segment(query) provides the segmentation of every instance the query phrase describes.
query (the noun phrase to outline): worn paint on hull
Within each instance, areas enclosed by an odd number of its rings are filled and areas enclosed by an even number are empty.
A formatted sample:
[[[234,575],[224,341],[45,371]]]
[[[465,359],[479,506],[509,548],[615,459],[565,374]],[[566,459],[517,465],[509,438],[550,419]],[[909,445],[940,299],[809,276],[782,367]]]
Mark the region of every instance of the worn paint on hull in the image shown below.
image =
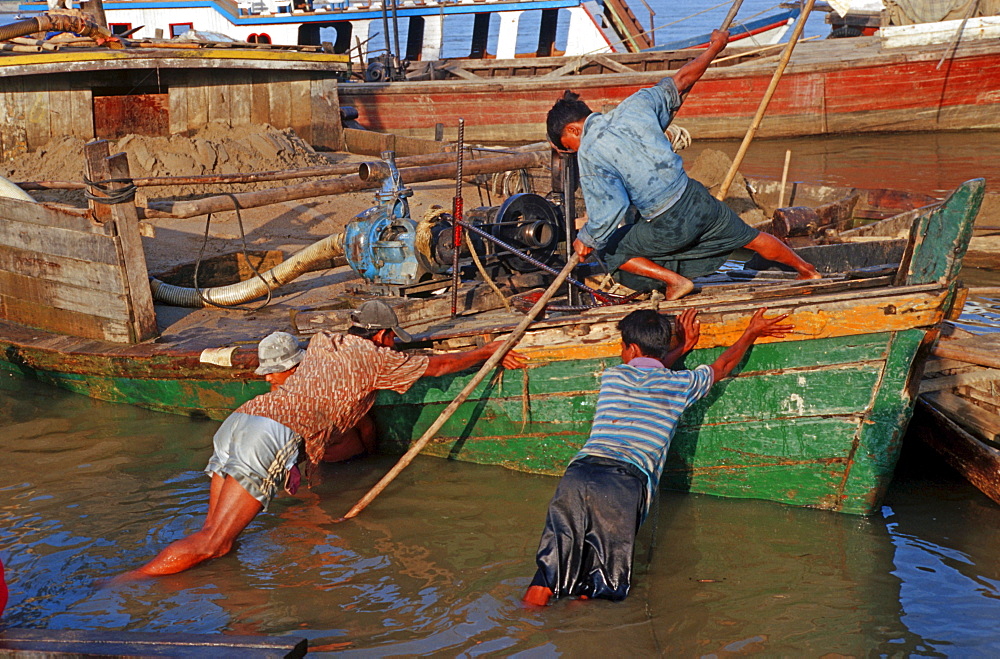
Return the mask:
[[[760,498],[851,513],[872,513],[890,480],[913,399],[908,389],[908,373],[926,332],[913,330],[805,341],[792,341],[755,345],[736,377],[717,384],[709,395],[684,412],[664,470],[663,487],[733,497]],[[558,476],[588,437],[602,371],[621,360],[611,355],[597,359],[549,362],[521,373],[504,373],[500,380],[480,387],[444,426],[426,452],[434,455]],[[402,451],[428,427],[470,376],[452,376],[420,381],[404,395],[380,391],[374,415],[384,442]],[[696,350],[685,360],[687,368],[714,361],[722,348]]]
[[[999,96],[992,81],[1000,79],[1000,48],[961,53],[938,66],[942,51],[916,49],[916,53],[874,51],[868,57],[843,61],[843,52],[826,52],[845,44],[800,43],[759,127],[758,136],[768,138],[860,132],[987,129],[1000,128]],[[511,141],[545,139],[544,120],[549,109],[565,88],[577,91],[594,111],[604,113],[641,88],[652,86],[669,71],[615,73],[562,77],[499,78],[464,81],[437,81],[344,85],[339,89],[341,103],[357,108],[360,122],[369,129],[432,139],[435,127],[426,117],[450,127],[465,119],[466,138]],[[743,137],[772,78],[773,62],[765,66],[752,63],[709,69],[685,102],[676,120],[699,139],[735,139]],[[498,107],[503,109],[503,123],[496,122]],[[857,44],[871,45],[870,41],[858,39]]]

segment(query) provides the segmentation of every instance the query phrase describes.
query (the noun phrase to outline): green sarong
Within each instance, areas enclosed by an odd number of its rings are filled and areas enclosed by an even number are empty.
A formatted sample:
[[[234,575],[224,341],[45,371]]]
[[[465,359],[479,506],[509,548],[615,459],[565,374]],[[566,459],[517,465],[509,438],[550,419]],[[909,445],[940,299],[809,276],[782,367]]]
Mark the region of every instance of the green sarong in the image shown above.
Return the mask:
[[[639,218],[636,223],[622,227],[615,231],[600,255],[617,281],[634,290],[643,292],[663,288],[664,284],[657,280],[621,271],[620,266],[635,257],[643,257],[667,269],[689,278],[710,274],[720,267],[734,250],[745,246],[757,236],[759,231],[749,226],[728,206],[711,196],[707,189],[697,181],[690,179],[683,193],[676,203],[663,213],[651,219]]]

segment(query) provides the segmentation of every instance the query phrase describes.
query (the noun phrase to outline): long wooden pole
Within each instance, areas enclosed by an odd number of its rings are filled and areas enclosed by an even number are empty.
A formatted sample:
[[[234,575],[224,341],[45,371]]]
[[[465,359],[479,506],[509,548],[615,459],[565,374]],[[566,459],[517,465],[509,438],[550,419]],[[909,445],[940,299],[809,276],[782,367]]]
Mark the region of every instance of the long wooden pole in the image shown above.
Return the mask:
[[[355,504],[339,522],[355,517],[377,497],[416,456],[436,434],[444,424],[465,401],[474,389],[501,361],[506,354],[521,338],[529,326],[543,309],[579,261],[579,255],[574,253],[555,279],[501,346],[483,365],[476,374],[423,434],[399,460],[393,468]]]
[[[808,0],[794,28],[788,44],[779,61],[778,67],[773,75],[768,88],[758,107],[757,111],[723,183],[717,195],[717,199],[724,200],[728,192],[751,142],[756,134],[767,108],[786,67],[796,44],[803,30],[809,15],[816,0]]]
[[[719,29],[724,31],[728,30],[736,16],[742,4],[743,0],[734,0],[733,4],[730,8]],[[689,88],[680,94],[681,105],[685,101],[687,96],[691,89]],[[674,113],[675,117],[680,108],[678,105],[678,109]]]
[[[356,174],[335,179],[315,181],[261,191],[238,193],[234,195],[243,209],[257,207],[294,200],[376,188],[380,186],[380,181],[364,181]],[[229,210],[233,208],[232,198],[226,194],[196,200],[152,202],[144,213],[143,218],[159,217],[186,218]],[[542,166],[547,158],[547,154],[540,152],[524,152],[474,160],[464,165],[465,174],[490,173]],[[452,162],[435,165],[399,169],[403,183],[413,183],[454,178],[457,172],[457,163]]]

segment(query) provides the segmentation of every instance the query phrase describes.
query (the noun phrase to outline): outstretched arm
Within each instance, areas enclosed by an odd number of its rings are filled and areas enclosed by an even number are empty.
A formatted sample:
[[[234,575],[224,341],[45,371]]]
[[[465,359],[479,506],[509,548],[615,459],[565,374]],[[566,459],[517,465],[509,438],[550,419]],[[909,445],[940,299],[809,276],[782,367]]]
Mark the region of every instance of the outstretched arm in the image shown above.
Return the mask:
[[[424,376],[438,376],[458,372],[483,363],[489,359],[503,343],[502,341],[495,341],[478,348],[460,353],[436,355],[431,355]],[[525,367],[525,362],[523,356],[512,350],[503,357],[501,363],[504,368],[512,369]]]
[[[787,318],[788,314],[783,314],[767,320],[763,316],[767,309],[764,307],[757,310],[753,315],[748,326],[736,343],[720,355],[711,366],[713,370],[715,383],[727,377],[743,358],[746,352],[758,338],[765,336],[781,338],[793,329],[792,325],[780,325],[779,323]]]
[[[700,323],[696,317],[699,310],[691,308],[684,311],[678,316],[676,329],[679,340],[676,347],[666,353],[662,361],[667,368],[671,368],[697,345],[700,335]]]
[[[684,94],[700,79],[716,56],[725,48],[728,42],[729,32],[724,30],[713,30],[708,48],[694,59],[682,66],[673,76],[674,83],[679,93]]]

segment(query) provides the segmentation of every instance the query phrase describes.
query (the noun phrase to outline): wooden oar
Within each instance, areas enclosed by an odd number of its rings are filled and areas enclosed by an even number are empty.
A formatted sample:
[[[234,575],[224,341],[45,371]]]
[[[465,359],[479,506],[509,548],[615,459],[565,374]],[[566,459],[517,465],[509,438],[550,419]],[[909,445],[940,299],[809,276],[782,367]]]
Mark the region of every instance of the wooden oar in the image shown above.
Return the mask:
[[[772,97],[781,78],[797,42],[804,28],[807,19],[814,5],[815,0],[807,0],[793,31],[787,46],[779,61],[778,66],[762,99],[750,127],[745,136],[717,195],[717,199],[724,200],[734,179],[749,146],[757,131]]]
[[[337,521],[343,521],[355,517],[377,497],[416,456],[436,434],[444,424],[468,397],[472,391],[503,358],[507,353],[521,338],[529,326],[543,309],[580,260],[578,254],[574,253],[555,279],[501,346],[483,365],[477,373],[416,442],[409,449],[386,475],[361,498],[348,513]]]

